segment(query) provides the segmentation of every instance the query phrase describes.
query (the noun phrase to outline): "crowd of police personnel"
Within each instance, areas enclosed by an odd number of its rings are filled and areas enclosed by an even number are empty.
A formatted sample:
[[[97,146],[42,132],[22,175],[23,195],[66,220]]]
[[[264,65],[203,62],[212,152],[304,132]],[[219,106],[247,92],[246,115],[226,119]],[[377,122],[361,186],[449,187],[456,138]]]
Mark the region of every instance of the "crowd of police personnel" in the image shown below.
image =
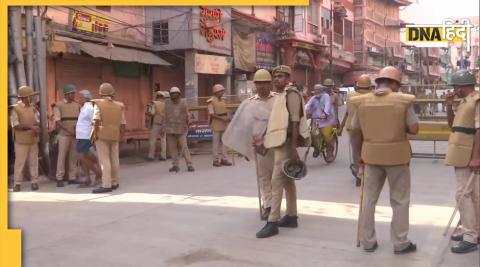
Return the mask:
[[[395,255],[416,251],[416,245],[408,239],[411,183],[410,170],[411,150],[407,135],[419,132],[419,123],[412,104],[416,96],[400,93],[401,75],[396,68],[389,66],[380,70],[374,86],[367,75],[362,75],[356,83],[355,91],[348,96],[346,116],[341,124],[338,119],[338,107],[330,113],[320,110],[326,114],[322,119],[335,115],[335,127],[346,128],[350,136],[353,156],[353,169],[364,189],[359,221],[359,239],[365,251],[374,252],[378,246],[374,224],[375,207],[384,183],[388,181],[393,214],[391,228],[391,237]],[[252,135],[252,142],[262,203],[261,209],[262,219],[268,221],[256,235],[258,239],[279,234],[279,227],[298,228],[296,185],[285,169],[285,162],[301,162],[297,148],[311,145],[311,127],[308,123],[303,94],[292,84],[290,67],[281,65],[274,68],[272,73],[261,69],[253,75],[257,94],[247,100],[271,112],[263,134]],[[123,138],[125,127],[124,105],[114,99],[115,89],[110,83],[103,83],[99,88],[100,99],[92,99],[89,90],[80,91],[80,104],[75,101],[75,85],[65,85],[64,90],[65,98],[54,106],[54,116],[58,133],[59,152],[57,168],[57,186],[62,188],[68,158],[68,183],[90,185],[101,179],[101,185],[92,193],[106,193],[119,188],[119,143]],[[480,217],[479,211],[478,172],[480,168],[480,94],[475,89],[475,76],[467,71],[459,71],[452,76],[451,84],[455,91],[446,96],[448,123],[452,129],[445,164],[455,167],[457,198],[461,219],[461,233],[451,237],[459,243],[452,246],[452,252],[459,253],[469,252],[477,249]],[[166,160],[166,144],[173,162],[169,172],[179,172],[179,157],[184,156],[188,171],[194,171],[186,137],[190,123],[187,104],[178,87],[172,87],[168,92],[156,91],[156,99],[149,105],[146,114],[151,120],[151,134],[148,160],[154,160],[157,139],[161,140],[160,160]],[[38,155],[39,115],[32,103],[33,90],[26,85],[18,89],[18,102],[10,108],[10,119],[14,134],[15,163],[14,176],[14,191],[21,191],[22,174],[26,161],[30,169],[32,190],[38,190]],[[221,139],[231,120],[223,95],[225,88],[218,84],[212,87],[213,96],[207,101],[210,125],[213,131],[213,166],[217,167],[233,165],[226,159],[226,149]],[[79,153],[86,180],[80,181],[75,177],[76,159],[75,151]],[[286,214],[281,217],[281,204],[284,191],[286,198]],[[328,79],[314,88],[332,87],[332,79]],[[454,96],[461,99],[455,115],[452,107]],[[97,160],[91,149],[92,145],[96,148]],[[323,108],[321,98],[317,98],[319,107]],[[96,178],[91,178],[91,171]]]

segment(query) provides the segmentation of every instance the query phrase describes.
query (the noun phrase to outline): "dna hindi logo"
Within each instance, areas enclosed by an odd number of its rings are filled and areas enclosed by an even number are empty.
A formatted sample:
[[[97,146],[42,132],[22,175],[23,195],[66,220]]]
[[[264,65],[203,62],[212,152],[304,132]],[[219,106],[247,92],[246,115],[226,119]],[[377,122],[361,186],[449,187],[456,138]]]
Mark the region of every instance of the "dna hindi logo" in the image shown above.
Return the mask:
[[[455,43],[462,42],[466,43],[467,51],[470,51],[471,39],[471,28],[475,27],[473,26],[468,18],[464,18],[460,20],[448,19],[443,20],[443,23],[439,25],[438,24],[410,25],[405,26],[405,37],[406,42],[419,47],[448,47],[448,44],[452,42]]]

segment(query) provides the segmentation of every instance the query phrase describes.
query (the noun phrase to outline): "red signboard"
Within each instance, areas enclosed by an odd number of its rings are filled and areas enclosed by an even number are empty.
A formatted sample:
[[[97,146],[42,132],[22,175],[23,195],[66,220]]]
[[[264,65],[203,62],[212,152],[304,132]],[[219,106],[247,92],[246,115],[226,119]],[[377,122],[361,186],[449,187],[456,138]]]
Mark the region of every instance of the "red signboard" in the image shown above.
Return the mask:
[[[211,9],[202,7],[200,14],[200,35],[206,38],[207,42],[211,43],[215,40],[224,40],[226,33],[225,29],[221,25],[223,17],[223,13],[221,9]]]

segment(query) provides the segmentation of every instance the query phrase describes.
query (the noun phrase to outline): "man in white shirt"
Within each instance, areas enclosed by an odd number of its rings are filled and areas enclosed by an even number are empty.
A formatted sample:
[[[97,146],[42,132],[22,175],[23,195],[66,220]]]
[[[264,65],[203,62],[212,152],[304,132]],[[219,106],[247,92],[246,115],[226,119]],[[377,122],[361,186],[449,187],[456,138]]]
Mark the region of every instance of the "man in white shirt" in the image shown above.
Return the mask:
[[[76,146],[77,152],[80,156],[79,157],[85,176],[85,180],[84,184],[81,184],[80,187],[88,187],[94,184],[95,180],[91,180],[90,171],[93,171],[97,179],[101,179],[101,171],[98,165],[98,161],[95,155],[91,151],[92,144],[90,140],[90,137],[93,125],[92,126],[93,115],[94,111],[93,102],[90,101],[92,97],[89,90],[83,90],[79,92],[79,103],[81,107],[78,119],[76,126],[76,134],[77,144]]]

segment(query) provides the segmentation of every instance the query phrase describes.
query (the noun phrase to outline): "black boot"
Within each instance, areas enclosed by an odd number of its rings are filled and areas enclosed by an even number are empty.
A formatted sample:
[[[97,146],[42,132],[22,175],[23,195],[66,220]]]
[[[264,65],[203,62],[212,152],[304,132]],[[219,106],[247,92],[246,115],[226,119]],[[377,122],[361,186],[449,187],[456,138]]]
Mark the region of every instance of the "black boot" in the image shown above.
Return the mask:
[[[259,238],[265,238],[273,236],[278,234],[279,231],[278,230],[277,223],[275,222],[267,222],[267,223],[260,231],[256,233],[256,237]]]
[[[117,185],[112,185],[112,190],[115,190],[119,188],[119,184],[115,184]]]
[[[193,172],[196,170],[193,168],[194,167],[190,165],[188,166],[187,167],[188,172]]]
[[[172,166],[169,170],[169,172],[178,172],[179,171],[179,167],[177,166]]]
[[[64,183],[63,180],[57,180],[57,184],[56,187],[64,187]]]
[[[410,243],[405,249],[398,251],[394,251],[394,254],[405,254],[413,252],[415,252],[417,248],[416,245],[417,244],[414,244],[410,242]]]
[[[360,187],[361,185],[361,179],[360,178],[356,178],[356,179],[355,183],[356,187]]]
[[[452,234],[451,239],[452,241],[456,241],[458,242],[463,241],[463,234],[458,234],[456,235]]]
[[[297,228],[298,226],[298,216],[292,216],[286,215],[278,222],[278,226],[280,227]]]
[[[14,192],[20,192],[21,190],[21,188],[20,184],[18,184],[14,186],[13,191]]]
[[[94,194],[96,194],[103,193],[112,192],[112,188],[108,188],[100,187],[95,189],[91,192]]]
[[[263,214],[262,212],[261,220],[265,221],[268,220],[269,214],[270,216],[271,208],[272,207],[268,207],[268,208],[263,209]]]
[[[317,158],[320,154],[320,150],[318,148],[314,147],[313,156],[313,158]]]
[[[456,245],[451,248],[451,251],[454,253],[466,253],[474,251],[478,249],[478,248],[477,244],[468,242],[469,241],[461,241]]]
[[[36,183],[32,183],[31,186],[32,191],[37,191],[39,188],[38,184]]]
[[[68,180],[68,184],[70,185],[71,184],[78,184],[76,185],[80,184],[84,183],[76,179],[72,179],[74,180]]]

